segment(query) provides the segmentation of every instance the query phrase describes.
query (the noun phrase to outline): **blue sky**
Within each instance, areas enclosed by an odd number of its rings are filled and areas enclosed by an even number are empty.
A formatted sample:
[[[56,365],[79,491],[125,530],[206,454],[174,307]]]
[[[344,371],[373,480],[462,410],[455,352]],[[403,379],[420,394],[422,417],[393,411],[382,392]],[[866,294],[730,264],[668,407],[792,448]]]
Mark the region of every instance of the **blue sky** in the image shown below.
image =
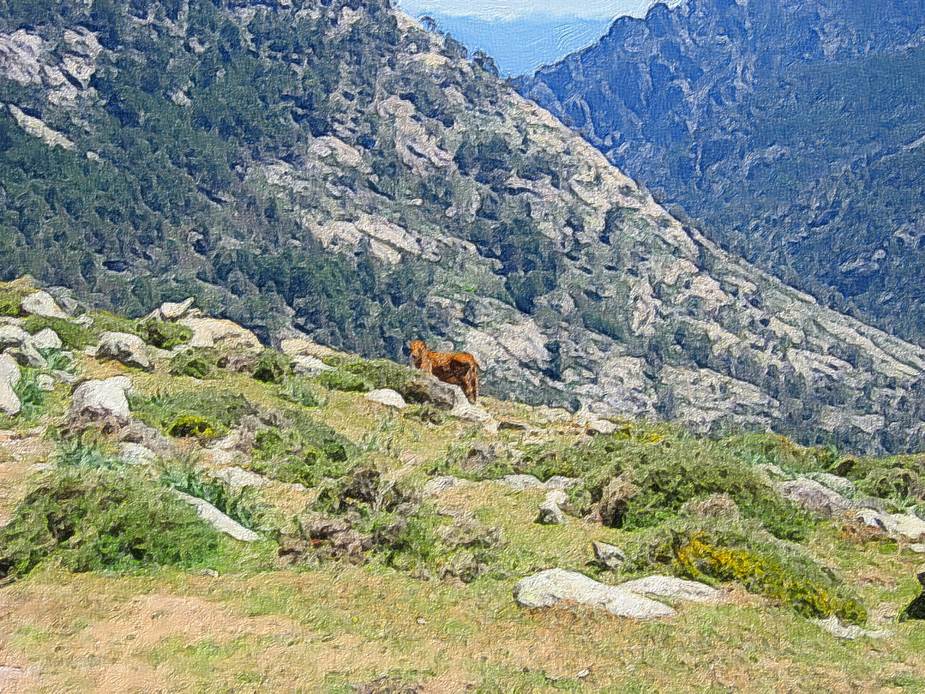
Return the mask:
[[[477,17],[481,19],[508,20],[530,17],[576,17],[592,19],[608,19],[627,14],[641,17],[652,2],[648,0],[571,0],[399,0],[399,5],[408,12],[414,15],[429,13],[456,16]]]

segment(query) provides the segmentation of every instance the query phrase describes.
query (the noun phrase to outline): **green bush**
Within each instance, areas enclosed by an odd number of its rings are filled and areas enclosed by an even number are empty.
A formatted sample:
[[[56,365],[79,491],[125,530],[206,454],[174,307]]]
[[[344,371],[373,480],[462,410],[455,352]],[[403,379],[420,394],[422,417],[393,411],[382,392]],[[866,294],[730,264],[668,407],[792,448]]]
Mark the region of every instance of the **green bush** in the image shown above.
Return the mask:
[[[256,409],[239,393],[213,388],[204,388],[194,391],[171,393],[159,393],[149,397],[131,396],[129,402],[134,414],[143,422],[171,436],[209,438],[223,435],[229,429],[237,425],[245,415],[256,414]]]
[[[150,319],[138,324],[138,334],[146,343],[165,350],[169,350],[187,343],[191,340],[193,333],[191,329],[180,324]]]
[[[89,430],[78,437],[60,442],[53,458],[54,463],[61,468],[107,469],[113,470],[124,467],[124,462],[118,457],[110,444],[96,432]]]
[[[213,439],[218,437],[225,431],[223,427],[215,422],[198,415],[192,414],[185,414],[179,416],[170,423],[167,427],[167,432],[171,437],[183,438]]]
[[[19,317],[23,315],[21,308],[22,300],[28,293],[19,289],[13,289],[6,285],[0,285],[0,316],[13,317]]]
[[[308,383],[304,378],[288,378],[278,392],[280,397],[291,402],[310,408],[319,407],[325,404],[323,400]]]
[[[52,329],[60,338],[64,347],[69,350],[78,351],[94,343],[97,336],[95,332],[86,327],[65,319],[54,318],[32,315],[25,319],[23,328],[32,335],[46,328]]]
[[[285,378],[291,371],[291,360],[285,355],[274,350],[267,349],[262,352],[253,370],[252,375],[255,379],[266,383],[281,384]]]
[[[156,566],[178,566],[187,568],[207,565],[216,559],[222,545],[219,536],[199,519],[194,509],[171,496],[167,490],[134,474],[102,470],[72,470],[61,472],[43,480],[17,507],[11,521],[0,530],[0,578],[21,578],[46,559],[55,559],[68,570],[78,572],[106,570],[127,571]]]
[[[38,387],[38,379],[41,374],[39,370],[28,368],[22,368],[20,379],[13,389],[20,400],[22,409],[18,416],[25,420],[34,420],[44,412],[49,394]]]
[[[326,373],[341,373],[338,377],[345,383],[358,383],[362,381],[365,391],[389,388],[405,396],[408,391],[408,387],[414,376],[414,372],[410,369],[385,359],[367,360],[358,357],[342,355],[327,356],[323,361],[329,366],[335,367],[335,371]],[[341,387],[333,389],[344,390],[361,390],[360,388]],[[352,380],[345,374],[349,374],[361,380]]]
[[[212,351],[203,349],[191,349],[179,352],[172,357],[170,364],[170,373],[175,376],[184,376],[204,380],[213,378],[217,369],[217,357]]]
[[[374,389],[374,385],[368,380],[351,372],[339,369],[324,372],[316,379],[319,384],[328,389],[349,392],[368,392]]]

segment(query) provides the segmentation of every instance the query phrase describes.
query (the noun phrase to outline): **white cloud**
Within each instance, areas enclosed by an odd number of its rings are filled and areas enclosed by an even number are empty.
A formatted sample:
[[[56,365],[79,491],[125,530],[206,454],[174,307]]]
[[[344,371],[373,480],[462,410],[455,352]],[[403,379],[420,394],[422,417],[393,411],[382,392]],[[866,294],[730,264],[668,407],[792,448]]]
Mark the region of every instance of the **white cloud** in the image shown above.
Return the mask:
[[[466,16],[492,20],[509,20],[534,16],[558,17],[608,18],[624,15],[643,16],[650,5],[654,4],[653,0],[568,0],[398,0],[398,4],[409,14],[416,15],[431,13],[456,16]]]

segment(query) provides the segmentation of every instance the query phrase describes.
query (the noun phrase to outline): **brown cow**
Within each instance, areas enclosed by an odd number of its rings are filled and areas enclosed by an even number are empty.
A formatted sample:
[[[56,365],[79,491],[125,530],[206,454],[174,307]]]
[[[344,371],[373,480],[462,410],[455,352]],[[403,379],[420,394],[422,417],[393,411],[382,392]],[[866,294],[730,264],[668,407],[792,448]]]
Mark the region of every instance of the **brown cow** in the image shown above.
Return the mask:
[[[444,353],[430,351],[422,340],[416,340],[409,343],[412,362],[415,367],[425,372],[433,375],[440,380],[447,383],[460,386],[471,403],[476,403],[478,398],[478,381],[479,367],[477,362],[471,354],[465,353]]]

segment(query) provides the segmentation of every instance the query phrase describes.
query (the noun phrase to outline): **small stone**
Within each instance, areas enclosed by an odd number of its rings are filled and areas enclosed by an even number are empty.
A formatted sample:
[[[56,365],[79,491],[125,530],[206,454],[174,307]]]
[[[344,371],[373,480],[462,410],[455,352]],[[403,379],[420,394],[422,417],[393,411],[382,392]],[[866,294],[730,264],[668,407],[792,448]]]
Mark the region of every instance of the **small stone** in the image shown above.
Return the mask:
[[[36,379],[36,385],[38,389],[44,392],[52,392],[55,387],[55,381],[52,376],[45,374],[40,374]]]
[[[808,510],[826,517],[831,517],[843,513],[852,507],[851,501],[834,491],[816,481],[804,477],[793,480],[776,484],[775,488],[781,496]]]
[[[595,557],[595,562],[603,568],[614,570],[621,568],[626,560],[626,556],[623,550],[613,545],[593,540],[592,545]]]
[[[44,358],[40,355],[35,346],[30,335],[23,329],[15,325],[2,325],[0,329],[0,352],[6,352],[15,358],[20,365],[35,368],[43,368],[47,365]]]
[[[377,403],[392,408],[401,410],[407,407],[405,400],[398,392],[390,389],[377,389],[366,394],[366,399],[372,402]]]
[[[61,349],[64,345],[56,332],[50,328],[46,328],[41,330],[31,337],[32,343],[36,348],[41,350],[50,349]]]
[[[560,525],[566,523],[566,518],[561,506],[567,503],[567,496],[562,490],[553,490],[547,493],[546,498],[539,508],[539,513],[536,522],[545,525]]]
[[[294,372],[297,374],[309,377],[317,376],[324,372],[333,370],[333,367],[329,366],[316,357],[307,355],[296,355],[291,358]]]
[[[588,433],[593,436],[598,435],[612,435],[616,430],[618,426],[609,421],[600,419],[593,419],[585,424],[585,428]]]
[[[14,389],[21,379],[21,371],[15,359],[8,354],[1,354],[0,359],[0,412],[12,417],[20,413],[22,406],[21,401]]]
[[[925,543],[915,543],[917,544],[912,544],[908,547],[910,551],[921,554],[925,554]]]
[[[120,457],[126,463],[132,465],[147,465],[152,463],[157,459],[157,455],[151,450],[141,444],[129,442],[123,442],[120,446]]]
[[[36,315],[51,318],[65,319],[69,316],[60,308],[51,295],[44,291],[40,290],[28,295],[22,299],[20,306],[23,312],[32,315]]]
[[[190,297],[180,303],[166,302],[149,314],[149,318],[165,321],[174,321],[178,320],[186,315],[192,307],[195,301],[194,297]]]
[[[100,359],[111,359],[121,362],[127,366],[147,370],[151,369],[151,363],[147,353],[147,346],[143,340],[136,335],[126,333],[108,332],[100,336],[100,341],[95,353],[96,357]]]
[[[471,484],[468,480],[464,480],[453,476],[438,476],[428,481],[423,487],[423,494],[426,496],[434,496],[452,488]]]
[[[649,619],[674,616],[675,610],[664,604],[636,594],[618,587],[604,585],[580,573],[558,569],[549,569],[523,579],[514,588],[514,598],[520,606],[530,608],[546,608],[576,604],[605,611],[616,616],[638,619]]]
[[[215,478],[221,480],[234,489],[241,489],[251,487],[260,487],[264,486],[268,483],[267,479],[253,472],[237,467],[230,467],[221,470],[214,473]]]
[[[544,485],[547,489],[554,490],[566,490],[580,483],[580,479],[561,476],[553,476],[546,481]]]

